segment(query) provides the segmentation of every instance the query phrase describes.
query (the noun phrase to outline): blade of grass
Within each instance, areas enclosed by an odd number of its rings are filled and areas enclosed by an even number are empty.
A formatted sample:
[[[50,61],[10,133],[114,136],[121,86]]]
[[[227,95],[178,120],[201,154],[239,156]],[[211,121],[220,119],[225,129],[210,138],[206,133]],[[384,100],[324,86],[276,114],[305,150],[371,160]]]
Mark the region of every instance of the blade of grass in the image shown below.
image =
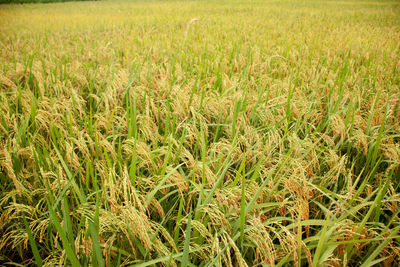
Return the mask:
[[[32,253],[33,253],[36,265],[40,267],[41,266],[43,265],[42,259],[41,259],[39,251],[37,247],[36,242],[33,237],[32,233],[28,224],[24,213],[22,213],[23,221],[28,235],[30,246],[31,244]]]
[[[184,267],[188,266],[189,261],[190,247],[191,229],[191,212],[189,212],[185,238],[184,244],[184,248],[182,258],[181,266]]]

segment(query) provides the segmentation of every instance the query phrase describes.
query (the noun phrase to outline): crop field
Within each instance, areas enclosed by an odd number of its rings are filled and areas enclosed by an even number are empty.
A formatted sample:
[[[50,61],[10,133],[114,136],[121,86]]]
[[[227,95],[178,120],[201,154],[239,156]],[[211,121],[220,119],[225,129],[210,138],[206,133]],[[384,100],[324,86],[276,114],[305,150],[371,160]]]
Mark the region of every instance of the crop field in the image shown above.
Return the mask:
[[[106,0],[97,1],[33,4],[0,4],[0,265],[11,266],[312,266],[398,266],[400,260],[400,1],[242,0],[205,0],[183,1]]]

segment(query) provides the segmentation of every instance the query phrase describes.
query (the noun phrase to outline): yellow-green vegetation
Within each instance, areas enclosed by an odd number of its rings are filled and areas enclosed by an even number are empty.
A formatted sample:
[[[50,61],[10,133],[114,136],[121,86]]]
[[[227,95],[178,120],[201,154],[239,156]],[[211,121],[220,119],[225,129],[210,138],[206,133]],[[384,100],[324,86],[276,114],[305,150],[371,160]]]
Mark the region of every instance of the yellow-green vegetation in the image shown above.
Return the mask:
[[[96,0],[0,0],[0,4],[9,3],[17,4],[28,3],[49,3],[58,2],[75,1],[98,1]]]
[[[398,265],[400,260],[400,3],[384,1],[272,1],[268,0],[244,1],[138,1],[73,2],[50,4],[0,5],[0,262],[38,265],[111,266],[138,264],[142,266],[345,266]]]

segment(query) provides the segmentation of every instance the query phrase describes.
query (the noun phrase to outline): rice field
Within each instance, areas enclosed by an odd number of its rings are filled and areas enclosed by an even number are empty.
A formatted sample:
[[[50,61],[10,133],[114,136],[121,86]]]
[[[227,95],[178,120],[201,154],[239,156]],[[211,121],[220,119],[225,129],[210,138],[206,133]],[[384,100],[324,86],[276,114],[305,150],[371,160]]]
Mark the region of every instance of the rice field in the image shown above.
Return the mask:
[[[0,265],[11,266],[311,266],[398,266],[400,260],[400,1],[226,0],[203,0],[183,1],[105,0],[92,2],[74,2],[43,4],[0,4]]]

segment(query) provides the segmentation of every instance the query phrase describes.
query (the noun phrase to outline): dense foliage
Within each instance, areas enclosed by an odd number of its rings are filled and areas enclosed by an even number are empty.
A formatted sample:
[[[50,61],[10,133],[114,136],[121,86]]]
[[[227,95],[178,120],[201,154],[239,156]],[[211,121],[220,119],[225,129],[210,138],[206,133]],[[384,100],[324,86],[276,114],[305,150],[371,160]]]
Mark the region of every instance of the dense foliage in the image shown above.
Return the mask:
[[[344,266],[399,265],[399,225],[400,135],[400,6],[398,2],[286,0],[282,1],[117,1],[75,2],[53,5],[1,5],[0,13],[0,263],[87,266],[114,266],[135,264],[176,266],[301,266]]]

